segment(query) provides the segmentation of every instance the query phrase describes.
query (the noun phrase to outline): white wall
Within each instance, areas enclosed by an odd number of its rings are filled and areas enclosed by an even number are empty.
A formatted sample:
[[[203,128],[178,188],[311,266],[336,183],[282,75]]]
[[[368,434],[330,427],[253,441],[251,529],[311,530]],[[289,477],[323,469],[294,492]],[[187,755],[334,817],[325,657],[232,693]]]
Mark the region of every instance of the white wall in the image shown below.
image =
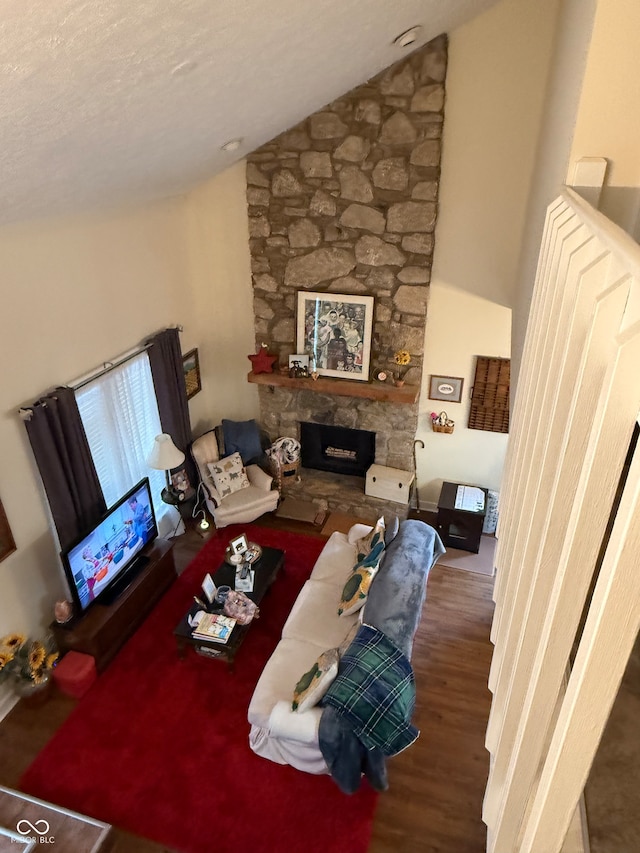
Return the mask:
[[[640,27],[640,4],[635,0],[599,0],[595,17],[573,139],[569,177],[574,162],[582,157],[592,156],[605,157],[608,162],[605,186],[600,203],[602,212],[630,233],[636,240],[640,239],[640,159],[638,155],[638,143],[640,139],[640,76],[638,72],[638,54]]]
[[[516,387],[539,251],[547,206],[558,194],[566,179],[584,72],[590,42],[593,19],[598,0],[561,0],[555,36],[554,51],[547,88],[544,111],[540,125],[540,132],[534,174],[526,215],[517,274],[512,335],[512,387]]]
[[[181,212],[177,202],[168,202],[140,210],[129,210],[103,216],[8,227],[0,231],[0,260],[3,309],[0,319],[0,359],[3,366],[0,400],[3,416],[0,422],[0,493],[18,550],[0,563],[0,634],[14,630],[37,631],[51,621],[53,604],[64,589],[32,454],[18,409],[50,388],[69,381],[140,342],[145,336],[174,322],[189,324],[191,311],[180,295],[186,262]]]
[[[499,489],[507,436],[467,429],[468,397],[474,373],[476,355],[510,357],[510,309],[514,302],[517,268],[534,165],[559,1],[504,0],[450,35],[439,212],[425,340],[425,354],[417,438],[425,442],[425,449],[416,451],[421,502],[427,505],[437,500],[442,480],[459,481]],[[427,398],[430,374],[461,376],[465,383],[463,403],[447,407],[456,424],[454,435],[433,434],[428,413],[439,405]]]
[[[241,420],[258,417],[259,411],[257,387],[246,382],[251,366],[248,355],[256,351],[253,320],[253,302],[246,193],[246,162],[241,161],[191,193],[186,200],[186,212],[189,267],[188,277],[194,309],[194,339],[199,341],[199,353],[203,382],[203,391],[191,400],[192,427],[196,436],[219,423],[222,418]]]
[[[469,23],[450,33],[439,213],[433,275],[452,285],[510,307],[514,299],[514,279],[532,176],[559,0],[503,0]]]
[[[3,310],[0,316],[0,356],[3,366],[0,406],[4,414],[0,422],[0,493],[18,549],[0,564],[0,636],[10,631],[41,632],[51,620],[54,603],[65,591],[48,521],[46,505],[19,409],[52,387],[72,380],[131,348],[155,331],[176,323],[183,325],[182,351],[198,346],[203,390],[189,402],[194,431],[210,428],[224,416],[239,419],[256,415],[256,390],[245,381],[250,364],[246,356],[254,350],[244,163],[237,165],[186,198],[92,217],[39,222],[0,229]]]
[[[427,381],[420,401],[419,437],[425,442],[425,449],[416,448],[421,507],[434,510],[443,480],[477,485],[499,490],[508,435],[467,428],[471,390],[475,369],[475,355],[486,355],[509,358],[511,311],[507,308],[445,284],[436,284],[431,287],[425,357],[430,373],[464,378],[462,401],[458,405],[429,399]],[[431,428],[430,411],[440,412],[444,409],[456,425],[452,434],[434,433]],[[437,322],[430,322],[433,317],[439,318]]]
[[[576,161],[585,156],[606,158],[609,164],[600,206],[601,211],[630,233],[636,240],[640,240],[640,163],[638,157],[640,142],[640,79],[636,73],[640,26],[640,5],[634,0],[562,0],[556,36],[556,43],[531,196],[527,217],[517,281],[518,298],[514,313],[513,338],[514,374],[518,368],[524,340],[546,207],[557,195],[563,183],[571,183]]]

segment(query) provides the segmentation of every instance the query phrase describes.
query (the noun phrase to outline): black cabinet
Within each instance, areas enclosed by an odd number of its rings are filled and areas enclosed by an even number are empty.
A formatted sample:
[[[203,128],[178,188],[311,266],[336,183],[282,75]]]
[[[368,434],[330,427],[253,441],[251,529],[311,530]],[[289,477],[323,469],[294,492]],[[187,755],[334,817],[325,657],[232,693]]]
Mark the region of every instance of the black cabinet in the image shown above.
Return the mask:
[[[486,510],[488,492],[485,488],[466,486],[462,484],[444,482],[438,503],[437,528],[439,534],[445,547],[454,548],[471,552],[478,554]],[[462,490],[477,489],[472,495],[481,495],[481,499],[469,501],[463,500],[465,494]]]

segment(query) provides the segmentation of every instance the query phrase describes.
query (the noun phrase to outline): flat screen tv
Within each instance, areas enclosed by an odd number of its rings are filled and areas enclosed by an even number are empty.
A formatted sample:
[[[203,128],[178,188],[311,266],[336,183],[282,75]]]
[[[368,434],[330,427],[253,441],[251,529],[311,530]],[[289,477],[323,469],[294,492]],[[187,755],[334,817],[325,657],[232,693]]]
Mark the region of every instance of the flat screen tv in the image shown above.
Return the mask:
[[[158,533],[148,479],[144,478],[109,509],[102,518],[69,547],[62,551],[61,558],[69,586],[78,612],[84,611],[96,600],[107,604],[127,586],[146,561],[145,557],[140,553],[143,547],[157,537]]]

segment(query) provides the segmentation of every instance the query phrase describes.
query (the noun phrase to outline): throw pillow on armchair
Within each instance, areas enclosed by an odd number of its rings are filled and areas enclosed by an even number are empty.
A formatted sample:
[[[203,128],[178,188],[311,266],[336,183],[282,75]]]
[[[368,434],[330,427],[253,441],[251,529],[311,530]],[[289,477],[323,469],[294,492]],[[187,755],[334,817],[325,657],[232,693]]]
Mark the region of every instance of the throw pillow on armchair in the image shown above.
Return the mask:
[[[216,489],[222,499],[233,493],[241,489],[249,487],[250,483],[243,463],[240,454],[236,452],[217,461],[208,464]]]
[[[224,455],[227,456],[237,452],[245,465],[260,462],[264,454],[260,430],[254,419],[240,422],[222,419],[222,429],[224,444]]]

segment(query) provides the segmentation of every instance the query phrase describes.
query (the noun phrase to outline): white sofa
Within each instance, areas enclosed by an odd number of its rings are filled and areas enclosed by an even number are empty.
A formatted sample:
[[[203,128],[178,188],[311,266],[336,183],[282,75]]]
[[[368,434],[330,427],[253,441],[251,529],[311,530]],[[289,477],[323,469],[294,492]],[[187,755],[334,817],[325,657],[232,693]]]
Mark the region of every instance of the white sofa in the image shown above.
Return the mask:
[[[258,680],[248,710],[250,748],[260,756],[314,774],[330,773],[343,791],[351,792],[357,788],[361,773],[377,775],[381,791],[384,786],[384,756],[375,757],[366,749],[360,749],[358,737],[334,709],[320,704],[301,712],[291,710],[294,687],[303,674],[310,669],[321,654],[329,649],[348,645],[360,621],[383,633],[395,647],[410,660],[414,636],[422,614],[429,571],[444,548],[435,530],[421,521],[403,521],[397,536],[391,542],[388,534],[385,554],[363,609],[351,615],[337,615],[340,596],[357,558],[355,542],[371,530],[368,525],[355,524],[347,535],[336,531],[331,535],[301,591],[283,628],[281,639]],[[369,760],[377,762],[377,767],[364,767]]]
[[[297,681],[313,664],[322,652],[341,645],[352,627],[359,621],[360,612],[340,617],[337,612],[341,592],[355,562],[355,539],[366,534],[372,528],[358,524],[353,527],[348,535],[336,531],[330,536],[291,611],[282,632],[282,637],[259,679],[248,709],[248,720],[251,725],[250,746],[258,755],[281,764],[289,764],[300,770],[315,774],[327,774],[329,770],[319,748],[318,731],[322,708],[317,706],[300,713],[291,711],[293,691]]]

